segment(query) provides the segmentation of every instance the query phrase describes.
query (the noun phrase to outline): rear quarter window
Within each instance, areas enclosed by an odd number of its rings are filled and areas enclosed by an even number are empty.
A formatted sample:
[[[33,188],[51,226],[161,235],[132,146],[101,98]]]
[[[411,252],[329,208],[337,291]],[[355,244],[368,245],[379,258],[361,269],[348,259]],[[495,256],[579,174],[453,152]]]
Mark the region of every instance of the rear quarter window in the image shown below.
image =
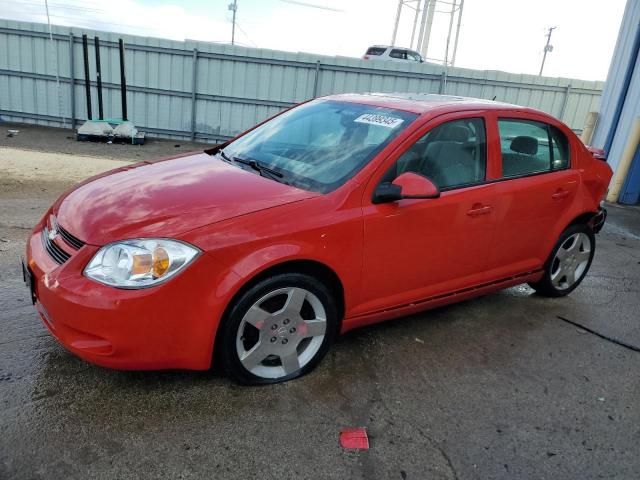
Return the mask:
[[[557,128],[553,126],[549,126],[550,134],[552,145],[552,169],[555,170],[567,168],[569,166],[570,152],[569,142],[565,134]]]
[[[381,55],[386,51],[386,48],[380,47],[371,47],[366,51],[366,55],[380,56]]]

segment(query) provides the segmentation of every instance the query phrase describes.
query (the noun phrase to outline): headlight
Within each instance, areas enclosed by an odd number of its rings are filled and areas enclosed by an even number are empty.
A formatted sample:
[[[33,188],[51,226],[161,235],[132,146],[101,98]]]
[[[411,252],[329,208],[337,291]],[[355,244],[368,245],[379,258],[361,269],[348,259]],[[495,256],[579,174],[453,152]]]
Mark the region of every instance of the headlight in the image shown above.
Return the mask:
[[[187,266],[200,252],[197,248],[176,240],[158,239],[135,239],[110,244],[101,248],[92,259],[84,270],[84,275],[103,284],[123,288],[141,288],[151,286],[169,279]]]

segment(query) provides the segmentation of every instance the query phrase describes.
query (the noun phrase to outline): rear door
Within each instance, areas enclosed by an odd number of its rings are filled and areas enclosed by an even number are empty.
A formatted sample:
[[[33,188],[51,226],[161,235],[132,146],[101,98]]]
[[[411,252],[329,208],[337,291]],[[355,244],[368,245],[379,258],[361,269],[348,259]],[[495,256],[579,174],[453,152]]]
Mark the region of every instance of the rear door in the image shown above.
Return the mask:
[[[501,171],[500,180],[496,182],[496,190],[499,195],[496,204],[496,232],[487,267],[493,278],[503,278],[508,275],[540,268],[546,260],[550,246],[557,240],[551,238],[557,230],[558,223],[566,220],[570,215],[579,185],[580,176],[577,170],[571,168],[571,151],[569,139],[558,127],[517,112],[509,112],[503,116],[495,115],[492,121],[496,123],[500,141],[498,146]]]

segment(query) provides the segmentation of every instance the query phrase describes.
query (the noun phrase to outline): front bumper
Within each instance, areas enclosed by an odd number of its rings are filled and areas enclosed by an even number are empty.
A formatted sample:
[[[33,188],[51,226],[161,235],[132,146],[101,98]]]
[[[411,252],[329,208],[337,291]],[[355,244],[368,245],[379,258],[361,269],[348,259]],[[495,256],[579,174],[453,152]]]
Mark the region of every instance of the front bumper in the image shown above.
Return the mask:
[[[169,281],[150,288],[135,290],[116,289],[93,281],[82,275],[83,268],[97,251],[98,247],[86,244],[62,264],[57,264],[45,250],[40,232],[37,227],[28,240],[26,258],[28,268],[32,275],[35,305],[44,323],[56,339],[67,349],[85,360],[106,367],[127,370],[183,369],[205,370],[210,367],[215,334],[226,303],[215,295],[216,276],[207,271],[210,259],[203,255]]]

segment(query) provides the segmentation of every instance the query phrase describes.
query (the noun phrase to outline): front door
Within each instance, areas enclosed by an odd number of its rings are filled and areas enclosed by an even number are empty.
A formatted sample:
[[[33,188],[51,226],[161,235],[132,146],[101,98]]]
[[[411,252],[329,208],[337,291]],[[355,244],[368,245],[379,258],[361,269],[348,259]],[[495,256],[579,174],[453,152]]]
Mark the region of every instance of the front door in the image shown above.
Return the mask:
[[[368,197],[363,200],[364,225],[364,250],[363,301],[354,313],[358,314],[404,305],[482,282],[495,226],[495,185],[486,182],[487,150],[485,119],[481,114],[471,118],[456,114],[433,121],[388,164],[378,176],[371,179],[376,183],[391,181],[404,172],[415,172],[430,178],[442,191],[439,199],[405,199],[391,203],[373,204]]]

